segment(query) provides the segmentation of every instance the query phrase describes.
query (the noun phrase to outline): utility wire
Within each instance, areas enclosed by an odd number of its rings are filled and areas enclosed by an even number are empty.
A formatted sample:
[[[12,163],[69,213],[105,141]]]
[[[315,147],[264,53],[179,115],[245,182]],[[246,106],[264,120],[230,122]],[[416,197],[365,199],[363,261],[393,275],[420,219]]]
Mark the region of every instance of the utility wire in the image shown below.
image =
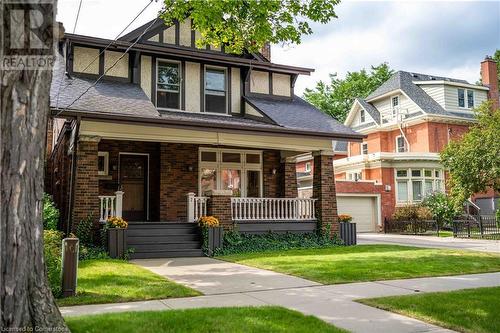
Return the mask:
[[[73,34],[75,34],[76,29],[78,21],[81,8],[83,0],[80,0],[80,1],[76,17],[73,30]]]
[[[136,20],[148,7],[152,4],[153,0],[150,0],[148,4],[133,18],[121,32],[117,34],[115,38],[103,49],[98,54],[81,72],[85,72],[109,47],[115,43],[118,39]],[[64,77],[65,71],[63,71],[61,82],[56,99],[56,109],[59,105],[59,101],[60,93],[65,91],[64,90],[72,83],[67,83],[61,91],[61,88],[63,82],[62,81]],[[75,23],[75,27],[73,31],[74,34],[76,27],[76,21]],[[78,14],[77,15],[77,21],[78,19]],[[80,1],[80,5],[81,7],[81,3]],[[80,8],[78,12],[79,14]]]
[[[114,67],[128,52],[131,48],[135,46],[148,30],[157,22],[158,18],[158,17],[153,21],[151,23],[124,52],[103,74],[92,84],[81,94],[72,102],[64,108],[57,113],[54,117],[56,117],[69,108],[88,92],[92,88]]]

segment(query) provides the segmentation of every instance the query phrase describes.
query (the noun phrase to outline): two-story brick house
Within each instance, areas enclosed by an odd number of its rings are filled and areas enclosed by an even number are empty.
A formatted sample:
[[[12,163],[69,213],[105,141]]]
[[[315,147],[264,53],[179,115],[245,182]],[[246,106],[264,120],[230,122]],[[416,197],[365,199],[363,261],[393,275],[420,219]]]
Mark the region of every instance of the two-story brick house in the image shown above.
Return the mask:
[[[270,63],[270,52],[235,55],[225,53],[223,47],[198,49],[194,44],[198,32],[191,30],[190,19],[167,27],[160,20],[144,33],[150,22],[115,41],[67,33],[59,48],[63,54],[54,72],[50,103],[53,117],[48,135],[47,191],[52,194],[61,212],[61,228],[69,232],[82,220],[93,214],[94,219],[103,221],[110,215],[121,215],[130,222],[129,242],[136,250],[134,256],[145,257],[200,254],[199,241],[185,243],[186,239],[195,240],[195,234],[176,237],[171,228],[194,234],[193,222],[202,214],[216,214],[225,228],[236,226],[242,231],[254,232],[295,230],[301,232],[314,230],[317,219],[336,228],[336,204],[332,158],[332,140],[361,140],[363,136],[327,116],[294,94],[294,83],[299,75],[308,75],[312,69]],[[311,200],[298,198],[294,156],[312,152],[316,163]]]
[[[498,87],[496,63],[488,57],[481,65],[482,85],[471,84],[466,81],[443,77],[399,71],[366,98],[355,100],[344,124],[366,136],[361,143],[350,142],[347,146],[347,155],[334,161],[338,206],[338,212],[352,214],[361,231],[378,231],[382,227],[383,219],[391,216],[396,206],[418,203],[429,193],[436,191],[444,191],[446,174],[440,162],[439,154],[449,141],[461,137],[474,121],[473,108],[490,98],[498,104]],[[476,201],[483,209],[486,214],[491,214],[498,202],[492,192],[475,196]],[[298,184],[301,192],[302,185]]]

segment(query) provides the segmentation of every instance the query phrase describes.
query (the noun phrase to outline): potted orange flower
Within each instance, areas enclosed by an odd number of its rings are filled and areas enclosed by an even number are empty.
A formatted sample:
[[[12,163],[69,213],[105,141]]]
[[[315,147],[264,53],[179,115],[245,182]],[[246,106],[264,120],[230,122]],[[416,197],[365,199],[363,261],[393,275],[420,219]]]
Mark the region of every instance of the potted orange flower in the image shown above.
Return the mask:
[[[127,250],[126,233],[128,227],[128,223],[121,217],[112,216],[107,219],[106,224],[107,231],[108,237],[108,248],[109,254],[111,258],[125,258]]]
[[[218,219],[214,216],[203,216],[198,219],[198,224],[201,228],[203,239],[203,249],[204,253],[208,256],[213,256],[217,248],[222,248],[223,242],[223,228],[220,224]]]

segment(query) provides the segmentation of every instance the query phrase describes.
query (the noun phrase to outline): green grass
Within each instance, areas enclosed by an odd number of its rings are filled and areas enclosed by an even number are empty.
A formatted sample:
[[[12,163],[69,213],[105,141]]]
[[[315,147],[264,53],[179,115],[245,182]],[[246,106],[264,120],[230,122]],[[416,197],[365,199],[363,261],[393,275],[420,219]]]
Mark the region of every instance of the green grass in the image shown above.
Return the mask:
[[[234,308],[212,308],[181,310],[155,311],[149,312],[131,312],[66,318],[66,322],[73,333],[113,332],[128,333],[148,333],[152,332],[159,333],[209,332],[213,333],[218,332],[239,333],[284,332],[288,333],[311,332],[340,333],[345,331],[328,324],[313,316],[306,316],[298,312],[289,310],[279,307],[236,307]]]
[[[394,279],[419,277],[453,275],[500,271],[500,255],[470,251],[422,248],[393,245],[359,245],[350,247],[336,247],[326,248],[238,254],[218,257],[219,259],[293,275],[325,284],[331,284]]]
[[[359,302],[412,317],[454,330],[462,332],[491,333],[495,333],[500,332],[500,318],[498,310],[500,309],[500,287],[484,288],[463,290],[451,292],[428,293],[424,294],[405,296],[389,297],[359,300]]]
[[[57,300],[58,306],[106,303],[110,303],[178,297],[196,296],[201,294],[194,290],[172,282],[139,266],[120,260],[101,259],[97,260],[89,260],[81,261],[78,269],[77,296],[73,297],[63,298]]]

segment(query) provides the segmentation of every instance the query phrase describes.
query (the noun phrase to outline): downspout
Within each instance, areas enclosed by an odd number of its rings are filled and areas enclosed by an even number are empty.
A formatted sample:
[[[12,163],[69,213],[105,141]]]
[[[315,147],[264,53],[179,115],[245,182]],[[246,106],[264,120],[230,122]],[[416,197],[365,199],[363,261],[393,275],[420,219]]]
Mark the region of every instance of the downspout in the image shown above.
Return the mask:
[[[71,231],[72,219],[74,204],[74,197],[76,176],[78,157],[77,159],[78,141],[80,124],[81,120],[81,116],[78,116],[76,121],[75,128],[75,134],[73,138],[73,148],[71,166],[70,180],[69,199],[69,203],[67,219],[66,235],[69,235]]]

